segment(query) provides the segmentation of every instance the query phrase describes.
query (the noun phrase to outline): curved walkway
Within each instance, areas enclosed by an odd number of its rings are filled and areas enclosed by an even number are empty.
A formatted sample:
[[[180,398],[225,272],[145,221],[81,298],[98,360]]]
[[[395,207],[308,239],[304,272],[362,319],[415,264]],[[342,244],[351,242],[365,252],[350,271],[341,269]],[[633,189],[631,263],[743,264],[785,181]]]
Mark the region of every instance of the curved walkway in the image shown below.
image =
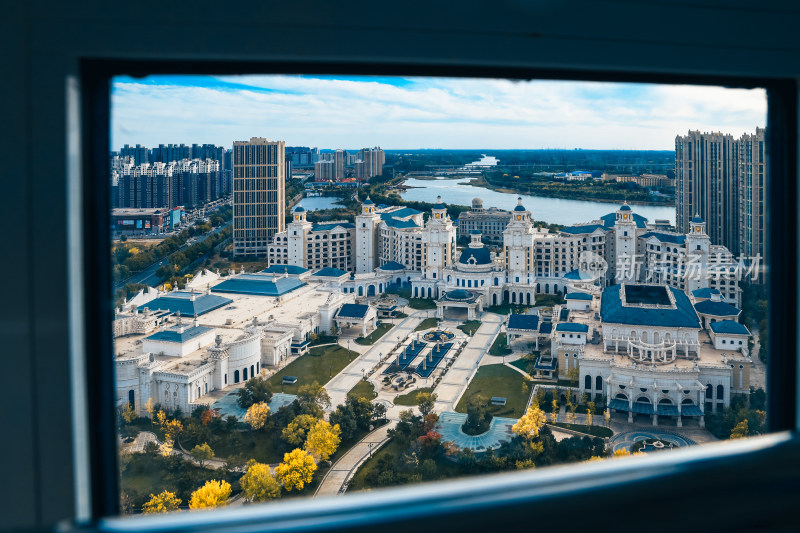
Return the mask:
[[[323,479],[315,492],[314,497],[329,496],[335,496],[344,492],[347,484],[359,466],[373,453],[389,440],[388,431],[396,426],[397,421],[391,421],[367,435],[349,450],[332,466]]]

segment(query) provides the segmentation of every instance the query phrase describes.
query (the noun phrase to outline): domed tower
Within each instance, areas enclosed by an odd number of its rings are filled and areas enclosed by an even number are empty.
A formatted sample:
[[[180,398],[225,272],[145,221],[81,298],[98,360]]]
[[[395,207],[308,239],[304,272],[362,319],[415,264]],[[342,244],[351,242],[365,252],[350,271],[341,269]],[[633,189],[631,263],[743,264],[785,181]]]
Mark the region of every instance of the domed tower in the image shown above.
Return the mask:
[[[376,212],[375,205],[368,196],[361,205],[361,213],[355,217],[356,233],[355,268],[357,273],[370,273],[374,271],[377,265],[377,242],[376,229],[381,217]]]
[[[456,244],[456,229],[453,225],[440,196],[432,209],[430,217],[422,230],[422,244],[425,256],[423,271],[423,278],[441,280],[443,269],[453,266],[454,261]]]
[[[709,261],[710,239],[706,232],[706,223],[697,213],[691,220],[689,233],[686,234],[686,246],[687,262],[686,269],[686,290],[688,294],[695,290],[709,287],[709,282],[707,270]]]
[[[529,278],[532,274],[535,254],[533,252],[534,238],[530,212],[522,204],[522,197],[517,197],[518,204],[513,210],[511,219],[503,235],[505,263],[509,283],[531,283]]]
[[[472,205],[471,203],[472,208],[471,210],[476,213],[480,213],[484,212],[483,203],[481,198],[476,197],[472,201]]]
[[[614,230],[615,234],[615,259],[614,263],[616,283],[631,282],[636,281],[637,268],[636,247],[636,225],[632,210],[628,204],[624,203],[617,212]]]
[[[299,203],[293,210],[292,222],[287,225],[287,253],[288,255],[287,260],[288,264],[302,267],[306,267],[306,235],[312,230],[312,224],[307,221],[305,209]]]

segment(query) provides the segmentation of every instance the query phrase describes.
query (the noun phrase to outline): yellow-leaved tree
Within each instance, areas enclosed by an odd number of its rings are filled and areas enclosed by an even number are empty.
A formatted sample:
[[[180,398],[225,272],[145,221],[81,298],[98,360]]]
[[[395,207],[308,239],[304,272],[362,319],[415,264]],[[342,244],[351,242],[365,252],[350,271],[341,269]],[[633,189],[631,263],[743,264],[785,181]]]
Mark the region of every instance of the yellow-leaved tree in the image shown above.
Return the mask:
[[[275,472],[279,480],[287,491],[298,490],[302,490],[307,483],[311,482],[313,475],[317,468],[313,458],[309,453],[299,448],[288,453],[284,454],[284,461],[275,468]]]
[[[227,505],[231,492],[231,486],[227,481],[209,480],[206,484],[192,493],[189,503],[189,509],[213,508]]]
[[[534,404],[532,404],[524,415],[512,427],[512,432],[525,438],[528,440],[538,437],[540,429],[546,421],[546,415],[539,407]]]
[[[190,452],[191,457],[198,461],[201,467],[205,466],[205,462],[213,458],[214,457],[214,453],[212,449],[208,444],[204,442],[203,444],[199,444],[194,447]]]
[[[159,446],[159,452],[162,456],[166,457],[170,456],[174,448],[173,441],[167,439],[164,443]]]
[[[338,424],[333,426],[328,422],[324,420],[319,420],[308,432],[305,445],[305,450],[311,454],[317,462],[325,461],[336,451],[341,441],[341,431]]]
[[[731,439],[735,439],[747,437],[749,434],[749,423],[748,419],[745,419],[740,422],[732,429],[730,437]]]
[[[159,426],[163,426],[166,421],[166,415],[164,411],[163,410],[159,410],[156,414],[156,421],[158,422]]]
[[[248,424],[255,430],[261,429],[265,426],[270,410],[266,402],[259,402],[251,405],[245,414],[244,421]]]
[[[150,396],[144,406],[145,410],[148,414],[149,418],[151,419],[151,423],[152,423],[154,414],[154,405],[153,401],[151,397]]]
[[[270,470],[269,466],[265,464],[259,463],[252,459],[248,462],[246,473],[241,477],[240,482],[245,498],[254,502],[262,502],[281,497],[281,489],[280,484]]]
[[[306,438],[306,435],[309,429],[314,426],[318,419],[312,415],[305,414],[295,417],[292,422],[287,425],[282,431],[282,438],[288,443],[295,446],[301,446]]]
[[[144,514],[155,514],[168,512],[178,510],[182,500],[176,496],[175,492],[166,491],[166,490],[157,495],[150,494],[150,500],[144,504],[142,510]]]
[[[129,424],[133,422],[137,418],[136,413],[134,409],[130,403],[127,403],[125,407],[122,411],[122,418]]]
[[[174,420],[167,421],[162,427],[166,440],[174,441],[177,440],[180,434],[183,430],[183,427],[181,421],[176,419],[172,419]]]

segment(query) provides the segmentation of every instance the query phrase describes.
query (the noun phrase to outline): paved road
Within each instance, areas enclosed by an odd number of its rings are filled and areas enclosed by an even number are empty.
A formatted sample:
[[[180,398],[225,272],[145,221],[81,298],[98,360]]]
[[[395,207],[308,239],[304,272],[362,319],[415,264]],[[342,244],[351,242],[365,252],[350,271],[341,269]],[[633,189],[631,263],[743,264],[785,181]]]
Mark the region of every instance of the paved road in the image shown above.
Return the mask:
[[[493,313],[485,313],[481,319],[482,323],[465,348],[434,391],[438,398],[435,406],[436,412],[454,411],[455,404],[462,392],[468,386],[468,380],[473,371],[478,367],[482,358],[488,351],[495,337],[503,324],[503,318]]]
[[[331,399],[331,410],[337,406],[345,403],[347,393],[361,380],[363,375],[362,370],[368,371],[380,361],[381,357],[386,356],[398,342],[409,337],[417,326],[427,314],[425,311],[418,311],[411,314],[388,332],[365,352],[339,373],[325,385]],[[347,340],[340,338],[339,344],[347,347]],[[351,342],[351,350],[357,344]]]
[[[316,490],[314,497],[331,496],[339,495],[345,485],[356,471],[358,466],[383,444],[388,440],[388,431],[396,426],[397,421],[392,421],[387,424],[375,430],[366,436],[343,455],[330,469]]]
[[[168,258],[175,253],[184,250],[193,244],[202,242],[211,235],[218,233],[231,224],[229,220],[206,234],[197,237],[193,242],[185,244],[167,256],[156,262],[144,270],[133,275],[127,279],[120,282],[115,285],[115,290],[121,288],[130,283],[140,283],[152,286],[158,284],[160,280],[155,274],[159,267],[168,262]]]

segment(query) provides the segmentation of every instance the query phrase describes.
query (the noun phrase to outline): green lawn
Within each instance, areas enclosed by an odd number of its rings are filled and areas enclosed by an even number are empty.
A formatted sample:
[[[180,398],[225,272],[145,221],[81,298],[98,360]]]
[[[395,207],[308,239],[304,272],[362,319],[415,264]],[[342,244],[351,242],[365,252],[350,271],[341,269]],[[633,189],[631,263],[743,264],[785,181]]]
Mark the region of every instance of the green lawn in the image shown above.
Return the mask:
[[[496,397],[504,397],[508,400],[505,406],[489,406],[487,410],[494,416],[513,418],[518,418],[523,415],[529,398],[532,385],[518,372],[501,364],[481,366],[454,410],[465,413],[468,400],[472,395],[479,394],[487,398]]]
[[[438,318],[426,318],[416,327],[414,331],[420,331],[436,327],[438,326],[439,320]]]
[[[384,322],[377,326],[375,330],[365,337],[360,337],[354,340],[357,343],[363,345],[372,345],[394,326],[394,324]]]
[[[562,423],[558,422],[556,423],[550,423],[550,425],[560,427],[603,438],[605,438],[613,436],[613,431],[609,428],[598,426],[590,426],[577,424]]]
[[[523,313],[528,310],[528,307],[522,307],[517,305],[505,304],[500,305],[492,306],[485,308],[485,312],[489,312],[503,315],[507,315],[511,313],[518,314]]]
[[[351,479],[348,485],[348,491],[355,491],[367,488],[366,479],[371,470],[375,469],[378,465],[378,461],[382,457],[390,458],[396,456],[401,455],[407,451],[407,446],[395,439],[392,439],[375,453],[374,452],[372,457],[362,464]]]
[[[375,397],[375,391],[374,386],[371,382],[364,380],[360,380],[348,393],[347,397],[361,397],[367,399],[371,402]]]
[[[272,392],[283,392],[296,395],[300,386],[313,383],[315,381],[324,384],[337,374],[351,362],[359,356],[358,352],[350,351],[338,345],[311,348],[308,353],[298,358],[268,379]],[[282,385],[281,382],[284,376],[293,376],[298,377],[297,383],[290,385]]]
[[[537,306],[553,306],[559,304],[564,304],[565,300],[562,295],[550,294],[537,294],[535,302]]]
[[[507,335],[504,333],[500,333],[495,340],[489,350],[489,354],[495,356],[501,356],[510,354],[512,351],[508,348],[507,341]]]
[[[435,301],[431,299],[415,298],[409,298],[409,307],[420,310],[435,309],[437,308]]]
[[[471,336],[477,331],[481,324],[481,321],[475,320],[470,320],[457,327],[467,334]]]
[[[534,364],[536,360],[523,359],[519,359],[510,363],[510,365],[520,369],[525,372],[528,372],[528,367]]]
[[[396,396],[393,402],[396,405],[410,406],[414,406],[418,405],[417,395],[421,393],[429,393],[433,392],[433,387],[427,388],[421,388],[408,393]]]

